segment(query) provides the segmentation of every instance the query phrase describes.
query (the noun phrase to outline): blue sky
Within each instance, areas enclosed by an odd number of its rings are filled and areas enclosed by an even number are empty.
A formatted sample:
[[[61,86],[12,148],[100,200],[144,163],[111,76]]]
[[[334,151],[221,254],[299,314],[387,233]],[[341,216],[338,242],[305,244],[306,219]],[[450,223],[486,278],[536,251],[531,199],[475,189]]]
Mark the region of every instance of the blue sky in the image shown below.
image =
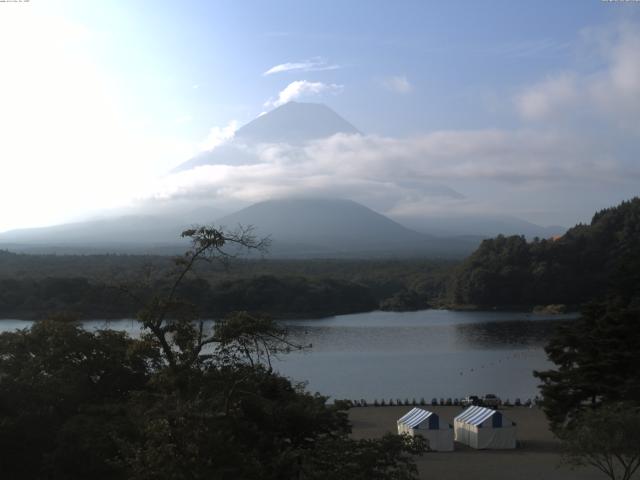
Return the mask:
[[[185,128],[188,132],[226,123],[230,120],[249,121],[263,110],[262,104],[295,79],[343,84],[345,94],[321,99],[368,133],[399,135],[441,128],[472,128],[509,125],[511,115],[486,105],[536,79],[572,64],[585,71],[596,67],[592,58],[582,58],[580,39],[582,29],[639,16],[640,8],[634,5],[581,0],[520,2],[506,1],[466,2],[352,1],[300,2],[296,1],[106,2],[99,8],[89,2],[71,2],[57,10],[93,30],[95,48],[105,69],[122,83],[122,94],[140,115],[163,119],[164,127],[174,130],[173,117],[188,116],[197,124]],[[287,62],[298,62],[319,57],[342,68],[335,70],[291,73],[265,77],[260,75],[272,66]],[[413,87],[411,96],[399,96],[381,87],[385,77],[405,76]]]
[[[434,175],[428,181],[450,186],[465,196],[464,202],[439,201],[400,186],[387,203],[371,205],[391,215],[494,213],[511,214],[542,223],[573,223],[636,192],[638,128],[630,125],[640,112],[635,94],[640,92],[637,61],[633,58],[640,34],[640,3],[587,0],[563,1],[347,1],[143,1],[75,2],[34,0],[26,4],[0,4],[1,49],[10,73],[0,80],[2,109],[0,123],[9,141],[0,150],[6,181],[0,200],[14,202],[18,206],[0,222],[0,229],[60,222],[104,208],[115,208],[139,193],[141,181],[160,176],[198,151],[212,134],[222,134],[229,125],[242,125],[273,106],[279,95],[293,82],[307,82],[286,98],[325,102],[371,138],[367,146],[379,149],[383,137],[407,152],[407,174]],[[514,162],[528,158],[517,175],[509,170],[509,159],[491,152],[511,150]],[[469,145],[457,156],[439,150],[445,137],[456,145]],[[239,199],[247,202],[268,197],[271,190],[259,188]],[[428,170],[416,168],[419,155],[434,154]],[[270,68],[295,63],[300,68],[264,75]],[[438,168],[448,160],[456,165],[449,170]],[[353,195],[367,204],[365,191]],[[358,172],[339,173],[363,180]],[[584,140],[585,151],[573,147]]]

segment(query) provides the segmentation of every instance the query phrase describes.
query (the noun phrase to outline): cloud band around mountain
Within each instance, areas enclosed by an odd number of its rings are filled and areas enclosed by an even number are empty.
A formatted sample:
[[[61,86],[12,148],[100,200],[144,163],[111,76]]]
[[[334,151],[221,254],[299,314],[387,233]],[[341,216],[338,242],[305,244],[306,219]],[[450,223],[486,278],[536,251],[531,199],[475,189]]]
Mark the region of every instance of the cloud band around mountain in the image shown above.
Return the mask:
[[[628,182],[633,175],[640,179],[640,171],[625,170],[592,144],[564,134],[527,130],[490,130],[440,131],[405,139],[365,135],[338,135],[297,146],[284,143],[241,147],[252,148],[254,163],[242,165],[207,165],[166,177],[149,194],[156,198],[182,198],[207,199],[218,204],[238,202],[254,202],[272,198],[299,195],[316,195],[352,198],[384,212],[433,211],[459,207],[474,209],[491,196],[468,198],[464,189],[459,192],[446,186],[502,184],[506,196],[519,189],[522,195],[535,195],[538,188],[555,187],[559,192],[567,183],[589,185]]]

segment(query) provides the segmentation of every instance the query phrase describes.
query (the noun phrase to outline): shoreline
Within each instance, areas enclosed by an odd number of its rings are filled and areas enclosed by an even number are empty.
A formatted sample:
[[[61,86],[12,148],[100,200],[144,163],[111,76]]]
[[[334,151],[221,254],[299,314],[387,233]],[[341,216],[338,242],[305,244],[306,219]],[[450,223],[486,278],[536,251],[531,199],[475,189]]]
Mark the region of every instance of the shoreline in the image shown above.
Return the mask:
[[[293,313],[277,314],[278,315],[261,312],[250,312],[250,313],[269,316],[278,321],[313,321],[345,316],[378,313],[398,314],[437,311],[480,313],[506,313],[523,314],[553,319],[557,317],[569,319],[576,318],[581,314],[578,308],[568,310],[564,312],[553,312],[527,307],[505,307],[479,308],[472,306],[437,306],[432,308],[413,310],[397,310],[373,309],[341,312],[319,313],[312,315],[307,314],[304,316]],[[135,320],[135,313],[129,316],[106,316],[96,315],[78,316],[77,320],[81,322],[92,321],[110,322]],[[14,321],[35,322],[45,319],[53,313],[43,314],[30,312],[29,314],[0,317],[0,322],[7,321]],[[203,319],[208,322],[216,319],[213,318]],[[63,312],[71,315],[75,312]]]

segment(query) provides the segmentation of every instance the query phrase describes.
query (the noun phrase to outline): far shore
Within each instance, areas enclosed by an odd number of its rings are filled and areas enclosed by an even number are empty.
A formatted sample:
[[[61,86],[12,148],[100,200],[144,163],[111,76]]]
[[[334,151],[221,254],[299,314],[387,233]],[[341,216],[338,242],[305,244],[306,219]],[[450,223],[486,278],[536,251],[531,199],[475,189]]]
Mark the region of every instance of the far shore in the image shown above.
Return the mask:
[[[501,313],[515,313],[554,317],[575,316],[579,315],[579,309],[575,307],[562,311],[538,307],[525,306],[483,307],[471,305],[450,305],[446,306],[435,306],[431,308],[415,310],[386,310],[380,309],[329,313],[320,311],[316,314],[308,314],[304,316],[290,312],[278,314],[259,312],[252,313],[263,313],[279,321],[292,321],[319,320],[341,316],[382,312],[399,314],[442,310],[456,312]],[[88,321],[99,321],[110,322],[130,320],[135,320],[136,313],[126,316],[115,316],[111,317],[102,315],[76,315],[77,320],[81,322]],[[37,312],[21,312],[20,314],[0,318],[0,322],[5,321],[19,321],[32,322],[42,320],[50,315]],[[213,321],[213,318],[209,318],[204,321]],[[75,312],[66,312],[73,316]]]
[[[594,468],[572,469],[561,461],[560,443],[551,432],[543,412],[539,408],[515,407],[501,407],[501,412],[517,424],[518,449],[512,450],[478,450],[456,443],[454,452],[430,452],[416,459],[421,479],[456,480],[464,478],[499,480],[602,480],[603,474]],[[397,419],[414,407],[408,406],[388,406],[386,407],[354,407],[349,410],[349,418],[353,426],[352,437],[358,439],[377,438],[386,433],[397,433]],[[462,411],[462,407],[450,406],[424,406],[423,408],[437,413],[443,421],[453,424],[453,418]]]

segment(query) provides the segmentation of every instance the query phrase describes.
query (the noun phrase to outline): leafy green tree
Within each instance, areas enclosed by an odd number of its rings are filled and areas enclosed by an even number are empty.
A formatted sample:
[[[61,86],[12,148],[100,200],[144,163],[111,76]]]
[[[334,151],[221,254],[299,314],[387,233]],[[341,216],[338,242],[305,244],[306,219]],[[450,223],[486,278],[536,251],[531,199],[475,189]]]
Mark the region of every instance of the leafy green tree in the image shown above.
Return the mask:
[[[614,207],[597,212],[589,225],[577,225],[558,238],[527,242],[523,236],[498,237],[483,241],[479,248],[458,267],[449,285],[448,296],[450,302],[458,304],[471,304],[481,306],[529,306],[555,304],[566,304],[576,306],[592,301],[616,297],[619,303],[640,305],[640,196]]]
[[[640,320],[640,310],[622,309],[606,304],[597,304],[586,308],[581,319],[569,323],[561,328],[545,349],[550,360],[557,365],[557,369],[533,373],[542,381],[543,407],[551,422],[552,428],[557,430],[569,423],[585,408],[604,403],[624,401],[640,404],[640,373],[637,367],[640,363],[640,332],[638,328]]]
[[[310,394],[271,371],[271,357],[294,348],[302,348],[287,340],[285,331],[269,319],[239,312],[217,322],[213,332],[205,333],[202,321],[197,321],[193,306],[179,298],[180,285],[199,260],[224,260],[229,257],[223,247],[230,243],[246,248],[261,248],[262,244],[244,231],[228,237],[215,229],[201,228],[182,233],[192,239],[192,250],[176,262],[175,278],[168,290],[152,297],[140,314],[141,323],[151,332],[145,338],[156,345],[167,361],[165,372],[151,393],[137,397],[142,408],[135,417],[143,436],[130,446],[124,459],[135,479],[227,478],[266,479],[302,478],[303,472],[312,472],[324,478],[332,476],[339,465],[314,462],[318,450],[336,442],[352,447],[354,458],[343,457],[345,465],[354,462],[364,471],[393,473],[395,479],[412,479],[416,474],[409,455],[422,451],[421,445],[408,442],[398,443],[386,453],[386,463],[380,463],[380,451],[389,440],[350,443],[347,437],[350,430],[342,405],[327,406],[325,397]]]
[[[412,437],[387,434],[378,440],[356,440],[344,438],[322,440],[303,467],[303,472],[300,478],[307,480],[319,480],[327,478],[334,480],[402,480],[416,477],[418,472],[414,460],[414,456],[423,454],[426,449],[426,443],[423,437]]]
[[[87,332],[70,319],[57,318],[36,323],[31,329],[0,334],[0,470],[9,478],[45,478],[55,472],[54,478],[80,478],[90,472],[94,478],[119,478],[120,470],[108,460],[119,451],[115,436],[128,435],[123,407],[131,391],[145,387],[160,360],[155,350],[143,342],[131,340],[122,332],[108,331]]]
[[[593,466],[605,474],[612,480],[631,480],[640,467],[640,410],[636,405],[614,404],[595,409],[587,409],[579,415],[573,425],[563,430],[561,436],[564,449],[564,458],[570,464],[577,466]]]
[[[380,304],[380,309],[390,311],[415,311],[429,308],[431,306],[427,303],[426,299],[414,291],[403,290],[395,293],[393,296],[384,300]]]

